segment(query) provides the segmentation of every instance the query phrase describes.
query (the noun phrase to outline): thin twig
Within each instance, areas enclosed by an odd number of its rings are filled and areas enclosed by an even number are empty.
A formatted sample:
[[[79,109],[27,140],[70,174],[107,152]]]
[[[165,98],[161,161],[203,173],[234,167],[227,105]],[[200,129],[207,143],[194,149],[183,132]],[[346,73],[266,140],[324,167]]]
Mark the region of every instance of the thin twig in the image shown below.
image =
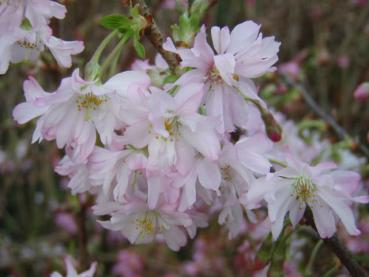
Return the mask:
[[[345,246],[341,243],[336,235],[329,238],[322,239],[327,247],[338,257],[341,262],[347,269],[353,277],[369,277],[368,273],[359,265],[352,255]],[[313,218],[313,216],[310,210],[305,211],[305,218],[310,226],[317,230]]]
[[[346,129],[339,125],[333,116],[326,111],[321,108],[311,95],[303,83],[296,81],[291,78],[287,76],[283,76],[285,83],[292,87],[298,88],[302,95],[306,103],[314,112],[318,116],[327,122],[332,128],[340,139],[353,139],[353,138]],[[369,159],[369,148],[357,139],[354,139],[360,151]]]
[[[144,0],[132,0],[132,4],[138,4],[140,12],[146,20],[148,24],[144,31],[145,34],[152,44],[157,51],[161,54],[164,59],[168,64],[170,68],[174,73],[176,70],[179,65],[180,60],[179,56],[174,53],[164,50],[163,45],[164,40],[159,28],[155,22],[154,18]]]

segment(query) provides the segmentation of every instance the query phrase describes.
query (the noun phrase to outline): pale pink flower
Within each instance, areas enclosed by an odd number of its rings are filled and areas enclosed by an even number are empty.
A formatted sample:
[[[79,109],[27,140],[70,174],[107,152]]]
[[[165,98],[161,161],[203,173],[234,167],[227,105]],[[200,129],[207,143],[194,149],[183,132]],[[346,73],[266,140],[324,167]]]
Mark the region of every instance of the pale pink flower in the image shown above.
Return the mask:
[[[31,61],[35,61],[46,46],[51,52],[61,67],[70,67],[72,63],[71,55],[78,54],[84,50],[83,42],[77,41],[64,41],[52,35],[52,31],[48,24],[51,17],[63,18],[66,12],[65,7],[53,1],[43,0],[16,0],[14,1],[6,1],[0,4],[0,13],[1,17],[0,22],[0,33],[1,37],[0,42],[0,74],[4,74],[7,70],[10,63],[16,63],[27,60]]]
[[[102,186],[102,192],[108,196],[113,188],[113,198],[117,201],[122,201],[125,194],[129,186],[135,186],[135,180],[138,174],[146,173],[145,172],[147,161],[146,156],[141,152],[131,149],[116,151],[106,149],[98,147],[96,147],[89,158],[88,167],[89,165],[89,178],[94,186]]]
[[[123,135],[122,142],[138,149],[145,149],[147,146],[148,159],[147,163],[149,187],[149,206],[153,209],[160,193],[164,190],[163,183],[168,181],[174,174],[178,173],[183,175],[187,174],[188,166],[196,155],[200,155],[209,160],[213,161],[219,158],[220,144],[215,128],[214,122],[208,117],[198,113],[202,97],[202,85],[196,83],[180,87],[174,96],[172,96],[164,91],[154,90],[149,94],[145,94],[137,95],[131,94],[128,102],[122,105],[122,110],[125,114],[129,113],[129,119],[125,121],[129,125]],[[176,174],[173,179],[177,179]],[[138,106],[139,108],[131,109]]]
[[[88,166],[83,162],[77,162],[72,159],[67,155],[63,157],[55,168],[55,172],[62,176],[67,176],[70,178],[67,186],[70,188],[73,195],[80,193],[85,193],[83,192],[91,191],[91,185]]]
[[[260,26],[251,21],[247,21],[238,25],[230,32],[227,26],[223,28],[215,27],[211,28],[212,39],[215,51],[215,53],[206,40],[205,28],[202,28],[200,32],[196,35],[193,48],[189,49],[176,49],[172,41],[169,38],[164,45],[167,50],[177,53],[182,59],[181,65],[185,67],[190,67],[194,69],[186,73],[177,81],[179,83],[198,82],[206,84],[205,89],[205,102],[207,114],[213,116],[219,120],[218,130],[221,134],[225,131],[233,131],[236,126],[243,127],[247,119],[247,114],[242,96],[247,96],[253,98],[258,98],[255,87],[250,78],[255,78],[260,76],[267,72],[274,70],[273,65],[278,59],[277,55],[280,43],[275,42],[274,37],[268,37],[264,38],[259,34]]]
[[[11,34],[14,30],[15,28],[20,26],[22,22],[23,15],[23,11],[22,2],[19,0],[5,0],[0,2],[0,33],[1,37],[2,37],[7,34]]]
[[[43,27],[48,25],[50,19],[54,17],[58,19],[63,19],[67,11],[64,5],[62,5],[55,1],[45,0],[4,0],[0,2],[0,12],[1,18],[0,22],[7,22],[6,27],[20,26],[24,18],[28,20],[31,25],[35,27]]]
[[[215,123],[209,118],[198,113],[202,97],[202,84],[192,84],[180,87],[174,96],[172,96],[166,92],[155,89],[150,93],[145,92],[139,93],[132,93],[127,96],[127,102],[122,104],[121,113],[129,115],[125,117],[125,121],[128,126],[125,131],[122,140],[125,144],[129,144],[139,149],[148,147],[148,167],[152,170],[164,170],[176,165],[177,161],[180,161],[180,154],[193,149],[209,159],[214,160],[218,158],[220,147],[217,135],[214,127]]]
[[[194,156],[190,158],[187,155],[187,164],[182,163],[182,167],[186,169],[187,173],[183,180],[179,177],[177,178],[176,185],[183,183],[183,192],[181,198],[179,210],[184,210],[188,209],[195,203],[197,192],[199,185],[205,189],[214,191],[220,194],[219,187],[223,184],[223,194],[230,186],[239,195],[246,192],[249,184],[253,179],[255,174],[260,175],[264,175],[269,172],[271,165],[264,156],[272,147],[272,143],[264,136],[260,134],[250,137],[241,138],[234,146],[231,142],[224,141],[218,160],[211,160],[197,156],[193,153]],[[225,220],[221,220],[223,224]]]
[[[90,267],[87,271],[80,273],[78,273],[73,265],[73,261],[72,261],[71,257],[67,256],[65,259],[66,271],[67,271],[65,277],[93,277],[95,273],[97,264],[96,262],[92,263]],[[58,272],[54,272],[49,276],[52,277],[63,277],[63,275]]]
[[[114,89],[116,87],[123,89],[135,84],[135,80],[130,81],[125,77],[132,72],[127,72],[115,75],[103,85],[100,84],[95,81],[85,81],[79,75],[78,69],[73,72],[72,76],[64,79],[58,89],[52,93],[46,93],[32,77],[24,83],[26,102],[16,106],[13,112],[14,117],[18,123],[22,124],[34,118],[39,117],[32,141],[34,142],[44,140],[55,140],[59,149],[67,146],[67,153],[74,158],[84,162],[93,149],[96,141],[96,131],[99,133],[101,142],[108,145],[112,141],[115,128],[120,127],[122,123],[119,117],[119,96]],[[137,72],[147,83],[149,83],[148,77],[142,73]]]
[[[299,222],[303,215],[307,205],[311,209],[314,217],[314,221],[320,236],[323,238],[331,237],[336,231],[336,217],[338,217],[345,227],[348,233],[352,235],[359,235],[360,233],[355,224],[355,220],[353,212],[349,205],[353,202],[367,203],[369,199],[368,196],[363,196],[355,197],[351,195],[358,189],[360,179],[360,175],[351,171],[335,170],[335,165],[331,163],[322,163],[316,166],[311,166],[295,159],[290,158],[288,161],[288,167],[266,177],[258,179],[252,186],[246,197],[249,207],[257,207],[261,199],[265,199],[268,205],[268,212],[272,227],[273,238],[277,239],[282,229],[285,215],[288,211],[291,223],[295,226]]]
[[[177,212],[174,206],[163,203],[159,204],[156,209],[149,209],[145,198],[134,196],[126,203],[110,202],[104,202],[94,207],[94,213],[97,215],[110,215],[110,220],[100,222],[104,228],[116,231],[121,231],[124,236],[133,244],[149,243],[156,239],[162,237],[169,247],[173,250],[178,251],[180,247],[184,246],[187,241],[185,229],[193,224],[191,218],[188,214]]]
[[[40,26],[47,25],[50,19],[54,17],[58,19],[63,19],[67,11],[65,6],[55,1],[47,0],[23,0],[25,3],[26,12],[25,10],[25,16],[30,22],[34,26]]]
[[[6,72],[10,63],[17,63],[23,61],[31,61],[33,62],[38,59],[40,53],[47,47],[51,52],[61,67],[70,67],[72,64],[72,60],[71,55],[75,55],[80,53],[84,50],[83,42],[77,41],[64,41],[51,35],[51,29],[47,27],[39,27],[41,28],[27,30],[19,28],[15,29],[11,34],[7,34],[8,38],[0,39],[0,54],[2,58],[0,65],[0,75]]]

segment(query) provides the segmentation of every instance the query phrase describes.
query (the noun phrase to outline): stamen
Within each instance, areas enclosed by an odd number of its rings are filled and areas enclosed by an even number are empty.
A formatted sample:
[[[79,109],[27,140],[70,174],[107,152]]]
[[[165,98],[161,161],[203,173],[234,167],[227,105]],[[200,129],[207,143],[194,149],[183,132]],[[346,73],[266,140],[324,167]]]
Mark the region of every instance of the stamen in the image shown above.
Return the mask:
[[[165,119],[164,126],[166,130],[169,134],[170,140],[174,140],[178,134],[178,130],[179,126],[178,118],[176,117],[171,118],[166,120]]]
[[[146,212],[143,217],[136,219],[135,225],[136,223],[136,229],[143,233],[143,235],[150,235],[154,234],[155,230],[155,217],[154,215],[147,212]]]
[[[77,109],[80,111],[84,110],[85,114],[85,119],[86,121],[91,119],[91,112],[95,110],[102,104],[107,101],[107,97],[105,96],[97,96],[90,92],[86,94],[78,96],[76,103],[77,103]]]
[[[231,167],[229,165],[225,165],[225,166],[221,168],[221,172],[222,176],[225,181],[230,181],[228,182],[232,181],[233,177],[232,178]]]
[[[38,40],[34,41],[36,42],[32,42],[25,40],[21,40],[17,41],[17,43],[20,47],[28,49],[35,49],[39,48],[40,44],[40,41]]]
[[[92,110],[90,109],[94,110],[98,107],[103,103],[107,101],[107,100],[106,96],[97,96],[91,93],[86,93],[88,94],[81,95],[78,97],[77,102],[77,106],[79,111],[83,109]]]
[[[294,195],[296,199],[303,203],[306,203],[311,204],[317,200],[315,198],[317,189],[315,184],[313,183],[311,179],[303,176],[300,176],[295,179],[294,185],[293,183],[294,189]]]
[[[221,77],[219,72],[216,67],[215,67],[211,68],[211,69],[208,74],[208,79],[207,77],[208,81],[209,81],[213,84],[221,83],[222,81],[222,77]]]

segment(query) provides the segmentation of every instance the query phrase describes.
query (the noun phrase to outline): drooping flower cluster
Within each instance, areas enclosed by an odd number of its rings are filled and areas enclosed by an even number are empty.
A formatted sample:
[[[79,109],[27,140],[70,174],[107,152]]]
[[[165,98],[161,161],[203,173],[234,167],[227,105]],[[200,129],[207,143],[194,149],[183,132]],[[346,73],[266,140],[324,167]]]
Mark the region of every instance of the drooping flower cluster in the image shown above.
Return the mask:
[[[64,19],[66,11],[64,6],[54,1],[48,0],[4,0],[0,2],[0,74],[6,73],[10,63],[17,63],[23,61],[35,61],[44,49],[48,48],[61,67],[69,67],[72,65],[71,56],[82,52],[84,48],[83,43],[79,41],[64,41],[52,35],[52,30],[49,24],[51,18]]]
[[[252,221],[257,219],[252,210],[266,202],[274,238],[278,237],[287,211],[294,226],[300,220],[307,205],[312,209],[318,230],[322,237],[332,236],[336,227],[335,214],[342,221],[350,234],[358,234],[349,202],[367,202],[367,197],[352,197],[359,180],[357,174],[350,172],[343,176],[343,172],[324,169],[324,164],[313,167],[300,161],[295,157],[274,165],[274,158],[280,156],[281,147],[275,146],[267,135],[260,109],[266,110],[267,106],[258,95],[253,79],[273,70],[280,44],[271,37],[264,38],[260,32],[260,26],[248,20],[232,29],[213,27],[211,31],[213,48],[208,44],[204,26],[196,36],[192,48],[176,48],[169,38],[164,47],[178,54],[182,60],[181,65],[184,73],[172,84],[160,78],[161,73],[169,70],[164,61],[158,57],[156,66],[142,62],[136,62],[133,70],[116,74],[103,84],[100,80],[84,80],[76,69],[71,77],[65,78],[54,92],[48,93],[32,78],[24,82],[26,102],[19,104],[14,110],[13,116],[21,125],[37,117],[37,122],[32,141],[55,140],[58,148],[64,148],[66,155],[56,167],[56,172],[70,178],[69,186],[73,194],[88,192],[96,195],[95,215],[105,217],[100,223],[106,228],[119,231],[132,243],[145,243],[155,240],[164,240],[171,249],[177,250],[186,244],[187,236],[194,238],[197,228],[207,226],[211,210],[219,213],[218,223],[226,225],[231,239],[242,231],[245,213]],[[322,206],[329,220],[325,221],[314,211]],[[353,185],[348,188],[342,186],[346,181]],[[279,166],[287,161],[286,168]]]

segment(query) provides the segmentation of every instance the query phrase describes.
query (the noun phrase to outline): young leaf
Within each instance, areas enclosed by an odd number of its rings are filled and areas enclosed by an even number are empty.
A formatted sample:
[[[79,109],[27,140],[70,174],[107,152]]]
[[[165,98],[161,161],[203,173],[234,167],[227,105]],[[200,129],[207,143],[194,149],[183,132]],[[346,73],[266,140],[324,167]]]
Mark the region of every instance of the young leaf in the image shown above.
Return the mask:
[[[104,27],[110,29],[124,29],[129,28],[131,22],[129,18],[127,16],[121,15],[115,14],[117,15],[112,14],[114,15],[110,15],[102,17],[100,24]]]

